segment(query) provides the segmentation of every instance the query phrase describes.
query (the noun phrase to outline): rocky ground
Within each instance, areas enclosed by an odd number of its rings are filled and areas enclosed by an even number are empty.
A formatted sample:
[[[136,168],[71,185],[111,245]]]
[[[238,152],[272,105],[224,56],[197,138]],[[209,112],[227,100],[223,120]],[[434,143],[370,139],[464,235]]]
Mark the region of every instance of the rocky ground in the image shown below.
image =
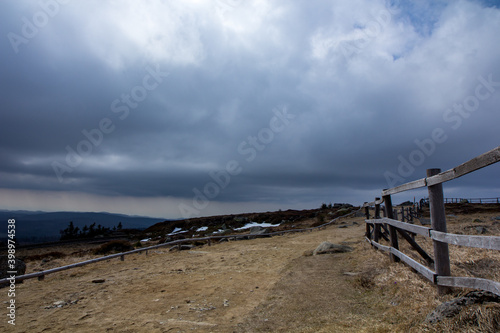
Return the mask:
[[[267,238],[227,242],[194,248],[188,251],[170,252],[165,248],[125,257],[125,261],[114,259],[46,276],[44,281],[28,280],[16,287],[16,327],[11,327],[5,318],[0,322],[0,331],[15,332],[369,332],[474,331],[473,320],[457,323],[455,319],[448,319],[436,324],[425,323],[425,319],[439,304],[467,292],[463,290],[456,290],[453,295],[438,297],[434,286],[402,264],[391,264],[387,255],[373,249],[364,240],[364,228],[363,217],[342,219],[324,230]],[[500,281],[500,255],[497,251],[451,247],[452,274],[459,276],[476,276]],[[471,234],[500,235],[499,221],[494,219],[500,211],[451,211],[448,220],[450,232]],[[83,246],[78,248],[55,248],[43,250],[75,254],[59,258],[35,260],[27,263],[27,272],[54,267],[95,257]],[[312,256],[311,251],[324,241],[351,246],[352,252]],[[487,316],[480,320],[487,321],[500,313],[500,306],[493,304],[475,305],[479,311],[466,310],[478,318],[477,312]],[[417,241],[425,248],[430,249],[433,244],[417,235]],[[403,252],[418,258],[412,250],[402,245]],[[7,292],[2,288],[0,301],[7,302]],[[483,323],[485,333],[493,324]]]

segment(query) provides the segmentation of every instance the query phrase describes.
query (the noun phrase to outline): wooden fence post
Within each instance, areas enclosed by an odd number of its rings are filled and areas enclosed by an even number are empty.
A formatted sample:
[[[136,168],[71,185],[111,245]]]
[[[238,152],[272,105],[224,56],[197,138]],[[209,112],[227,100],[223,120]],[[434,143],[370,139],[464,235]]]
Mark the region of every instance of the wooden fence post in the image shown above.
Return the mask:
[[[390,195],[387,195],[383,197],[385,205],[385,214],[387,218],[392,219],[393,219],[393,215],[392,200]],[[397,250],[399,250],[397,231],[397,229],[393,226],[389,225],[390,241],[390,245]],[[398,257],[391,253],[390,258],[391,262],[399,262],[400,260]]]
[[[372,239],[371,232],[371,228],[370,224],[366,223],[365,222],[366,226],[365,236],[371,240]],[[369,207],[367,206],[364,207],[365,215],[365,217],[368,221],[370,218]],[[367,202],[364,202],[364,204],[367,204]]]
[[[381,228],[380,224],[374,224],[374,241],[378,243],[379,241],[380,234],[381,230]],[[380,219],[380,204],[376,203],[375,206],[375,219]],[[376,199],[375,197],[375,202],[380,200],[381,199],[377,197]]]
[[[432,229],[441,232],[447,232],[443,190],[442,183],[430,186],[428,186],[429,201],[430,205],[431,225]],[[434,247],[435,267],[436,274],[439,276],[451,276],[448,244],[434,240],[433,243]],[[450,292],[452,290],[448,287],[442,286],[437,286],[438,294],[442,295]],[[427,177],[430,177],[440,173],[442,169],[427,169]]]

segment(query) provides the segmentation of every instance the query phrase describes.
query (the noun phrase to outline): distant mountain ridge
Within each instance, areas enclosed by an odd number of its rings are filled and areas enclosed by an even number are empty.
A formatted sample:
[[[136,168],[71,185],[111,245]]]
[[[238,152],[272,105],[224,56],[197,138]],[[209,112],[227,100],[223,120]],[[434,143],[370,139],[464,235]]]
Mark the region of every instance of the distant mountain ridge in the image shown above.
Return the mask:
[[[34,242],[58,240],[60,236],[60,230],[65,229],[71,220],[75,227],[81,228],[85,225],[90,226],[93,222],[104,227],[112,228],[121,222],[124,229],[145,229],[157,223],[166,221],[166,219],[138,216],[134,216],[104,212],[52,212],[30,211],[20,210],[16,211],[0,210],[0,239],[5,239],[7,235],[7,225],[9,219],[16,219],[16,235],[19,242]]]

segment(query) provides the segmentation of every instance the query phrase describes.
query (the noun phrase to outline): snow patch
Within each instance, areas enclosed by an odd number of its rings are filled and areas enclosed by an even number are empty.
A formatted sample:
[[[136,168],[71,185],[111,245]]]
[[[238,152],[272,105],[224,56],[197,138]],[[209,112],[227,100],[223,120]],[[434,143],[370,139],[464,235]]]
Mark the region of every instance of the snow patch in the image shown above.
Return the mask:
[[[274,224],[267,223],[263,222],[265,223],[250,222],[252,223],[247,223],[246,225],[242,226],[244,227],[233,229],[238,231],[241,230],[249,229],[253,227],[263,227],[261,228],[276,227],[280,225],[281,224],[272,225]]]
[[[182,228],[177,228],[177,227],[172,231],[173,232],[169,234],[166,236],[170,236],[173,235],[187,232],[188,231],[183,231]]]

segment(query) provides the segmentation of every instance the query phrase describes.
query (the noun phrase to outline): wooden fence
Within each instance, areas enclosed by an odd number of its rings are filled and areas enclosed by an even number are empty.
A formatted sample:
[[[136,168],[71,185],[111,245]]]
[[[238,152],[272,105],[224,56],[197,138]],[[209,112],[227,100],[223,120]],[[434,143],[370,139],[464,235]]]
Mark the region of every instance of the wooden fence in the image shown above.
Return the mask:
[[[366,219],[366,240],[379,249],[388,252],[392,262],[403,261],[436,285],[439,294],[449,293],[451,287],[460,287],[484,290],[500,295],[500,282],[480,278],[464,277],[457,277],[451,276],[448,244],[494,250],[500,250],[500,237],[492,236],[476,236],[452,234],[447,232],[443,191],[442,183],[455,179],[500,161],[500,146],[492,150],[443,173],[440,169],[427,169],[427,177],[404,184],[390,189],[383,190],[381,197],[372,202],[364,204]],[[420,226],[399,221],[394,218],[391,195],[422,187],[428,187],[431,221],[431,227]],[[419,254],[426,261],[426,266],[399,251],[399,240],[398,235],[408,242]],[[421,248],[415,240],[415,235],[419,235],[433,239],[434,258],[432,257]],[[371,206],[375,206],[375,217],[371,220],[369,210]],[[380,218],[380,207],[384,202],[384,217]],[[389,242],[390,246],[380,244],[381,237]]]
[[[212,236],[197,238],[192,238],[182,239],[164,243],[115,254],[84,261],[77,263],[37,272],[16,276],[15,277],[16,282],[34,278],[38,278],[39,281],[44,280],[45,276],[54,273],[103,261],[118,258],[122,261],[124,261],[126,255],[144,252],[148,255],[148,251],[164,247],[173,246],[177,245],[180,250],[183,243],[206,242],[209,247],[213,243],[211,242],[225,240],[238,240],[264,237],[281,236],[290,233],[311,232],[314,230],[318,230],[323,229],[337,221],[338,219],[352,215],[358,212],[359,210],[334,218],[330,221],[318,226],[308,228],[279,231],[256,235],[248,234],[239,234]],[[11,279],[9,278],[0,279],[0,285],[7,283],[10,283]]]
[[[484,204],[491,203],[495,203],[499,204],[500,202],[500,197],[496,197],[494,198],[445,198],[445,203],[461,203],[465,202],[470,203],[475,203]]]

